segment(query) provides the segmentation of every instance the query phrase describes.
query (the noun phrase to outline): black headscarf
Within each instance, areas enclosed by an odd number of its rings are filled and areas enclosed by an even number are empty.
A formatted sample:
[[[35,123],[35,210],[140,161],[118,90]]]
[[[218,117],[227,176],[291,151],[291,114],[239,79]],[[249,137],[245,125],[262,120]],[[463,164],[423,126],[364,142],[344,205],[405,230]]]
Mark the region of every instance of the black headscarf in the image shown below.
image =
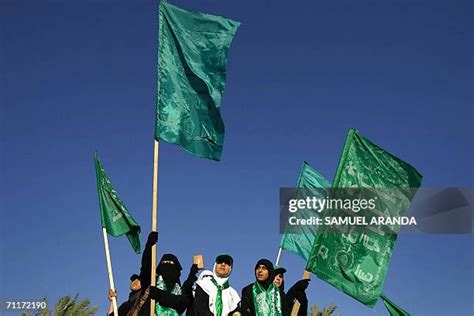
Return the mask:
[[[130,278],[131,283],[132,282],[136,279],[139,279],[141,282],[140,276],[137,274],[132,274]]]
[[[257,268],[261,265],[263,265],[267,268],[268,272],[268,278],[264,281],[259,281],[257,278],[257,280],[264,289],[266,289],[273,283],[275,275],[274,268],[272,262],[266,259],[260,259],[257,263],[254,270],[255,270],[255,276]]]
[[[134,306],[136,302],[136,301],[145,289],[142,286],[140,289],[136,290],[131,290],[129,294],[128,300],[122,303],[118,308],[118,315],[127,315]],[[140,311],[140,315],[149,315],[149,312],[150,308],[149,303],[148,303],[144,305]],[[142,285],[143,285],[140,275],[136,274],[132,274],[130,277],[130,281],[132,282],[137,279],[140,280]],[[113,315],[113,313],[112,313],[108,315]]]
[[[171,254],[164,254],[161,259],[156,269],[157,275],[161,275],[168,289],[172,289],[175,283],[180,284],[180,279],[182,267],[178,259],[175,255]]]
[[[283,275],[282,276],[282,282],[279,288],[280,288],[280,290],[284,292],[285,283],[284,280],[284,274],[286,271],[286,269],[282,267],[276,266],[275,267],[275,276],[279,274]]]

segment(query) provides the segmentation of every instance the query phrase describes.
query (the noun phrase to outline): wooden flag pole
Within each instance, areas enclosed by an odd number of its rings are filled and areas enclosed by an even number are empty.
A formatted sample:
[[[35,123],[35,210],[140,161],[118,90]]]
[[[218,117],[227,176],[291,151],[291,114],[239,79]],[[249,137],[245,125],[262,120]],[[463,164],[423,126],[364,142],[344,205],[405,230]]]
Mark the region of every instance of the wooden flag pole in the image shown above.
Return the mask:
[[[296,299],[295,299],[292,310],[290,316],[297,316],[301,305],[299,301]]]
[[[152,206],[152,231],[157,232],[157,211],[158,189],[158,173],[159,151],[159,143],[155,138],[154,143],[154,159],[153,170],[154,168],[153,175],[153,184],[152,191],[153,189]],[[156,285],[156,256],[157,250],[156,244],[152,246],[151,265],[151,285],[154,286]],[[150,316],[154,316],[155,306],[155,301],[151,299],[150,308]]]
[[[297,316],[301,305],[299,301],[296,299],[295,298],[294,302],[290,316]],[[275,263],[275,265],[278,265],[281,258],[282,250],[282,249],[280,246],[278,252],[277,257]],[[305,273],[308,271],[305,271],[304,275],[303,273],[303,279],[307,278],[308,280],[309,276]]]
[[[296,299],[294,304],[290,315],[293,316],[297,316],[301,305],[299,301],[297,300]],[[303,280],[306,279],[310,279],[311,275],[311,272],[306,270],[305,270],[302,278]]]
[[[114,282],[113,279],[113,275],[110,256],[108,241],[107,230],[103,227],[102,229],[106,256],[107,265],[109,280],[110,289],[115,292]],[[114,314],[114,316],[118,316],[118,314],[117,303],[116,298],[115,295],[112,299],[113,308]]]

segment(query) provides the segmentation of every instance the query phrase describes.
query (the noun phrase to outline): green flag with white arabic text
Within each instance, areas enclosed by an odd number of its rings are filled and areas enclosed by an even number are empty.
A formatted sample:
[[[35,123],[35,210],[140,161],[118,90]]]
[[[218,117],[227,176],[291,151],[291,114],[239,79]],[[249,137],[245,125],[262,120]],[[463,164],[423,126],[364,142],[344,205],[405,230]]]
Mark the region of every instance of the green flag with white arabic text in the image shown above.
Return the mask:
[[[280,244],[280,248],[287,250],[301,257],[307,261],[309,257],[317,232],[318,225],[301,225],[296,228],[300,231],[295,231],[295,227],[290,231],[286,231],[283,235]],[[297,188],[312,189],[328,189],[331,187],[331,183],[324,178],[319,172],[314,169],[305,161],[303,164],[297,183]],[[312,210],[300,210],[298,215],[302,218],[309,218],[315,214]],[[323,191],[318,190],[314,193],[323,195],[320,198],[325,198],[325,194],[321,194]]]
[[[159,36],[158,73],[155,138],[173,144],[177,144],[194,156],[215,160],[220,160],[224,140],[225,128],[220,112],[220,105],[226,82],[226,72],[227,54],[235,33],[240,23],[223,17],[197,12],[188,11],[172,5],[166,1],[160,1],[159,8]]]
[[[140,231],[140,227],[132,216],[130,215],[125,206],[118,196],[111,183],[100,161],[97,153],[95,153],[94,158],[96,174],[101,219],[101,224],[106,230],[108,234],[114,237],[126,235],[133,249],[136,253],[140,253],[140,241],[139,237]]]
[[[400,226],[392,223],[389,225],[382,221],[370,226],[357,226],[358,224],[344,224],[320,227],[307,264],[306,270],[313,272],[321,279],[366,305],[371,307],[375,305],[381,293],[385,277]],[[360,189],[370,193],[373,197],[373,205],[369,206],[362,210],[353,207],[348,210],[341,207],[325,211],[325,216],[331,219],[349,218],[348,213],[355,218],[381,219],[401,217],[405,215],[416,190],[421,184],[422,176],[415,168],[384,150],[361,135],[354,129],[349,130],[333,184],[331,194],[339,188],[346,188],[344,194],[348,195]],[[356,200],[348,199],[350,203]]]

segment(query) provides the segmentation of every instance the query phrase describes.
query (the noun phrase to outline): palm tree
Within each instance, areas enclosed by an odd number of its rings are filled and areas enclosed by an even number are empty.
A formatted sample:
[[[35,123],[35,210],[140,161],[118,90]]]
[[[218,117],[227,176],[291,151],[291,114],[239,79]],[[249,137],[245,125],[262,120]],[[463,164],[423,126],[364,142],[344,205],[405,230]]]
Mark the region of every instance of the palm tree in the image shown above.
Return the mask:
[[[76,315],[85,316],[94,315],[97,311],[98,307],[94,306],[90,306],[90,300],[86,298],[79,302],[77,301],[78,295],[77,293],[73,298],[69,296],[65,296],[60,299],[56,305],[52,315],[57,316],[72,316]]]
[[[58,302],[57,302],[53,311],[46,309],[40,311],[34,314],[36,316],[91,316],[97,312],[98,306],[90,306],[90,300],[86,298],[81,301],[78,301],[78,293],[74,297],[66,296],[60,298]],[[30,316],[30,312],[24,312],[22,316]],[[46,301],[46,299],[43,300]]]
[[[314,316],[331,316],[336,311],[337,307],[335,304],[331,304],[325,307],[320,311],[319,312],[318,305],[316,304],[314,304],[308,314]]]

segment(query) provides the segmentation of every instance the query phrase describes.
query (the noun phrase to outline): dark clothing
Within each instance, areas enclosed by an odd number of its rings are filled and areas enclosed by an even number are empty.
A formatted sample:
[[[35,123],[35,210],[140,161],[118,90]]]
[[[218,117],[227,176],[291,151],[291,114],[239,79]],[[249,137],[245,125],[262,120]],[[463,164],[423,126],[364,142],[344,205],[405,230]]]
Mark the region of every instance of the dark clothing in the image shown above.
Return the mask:
[[[213,316],[213,313],[210,311],[209,306],[209,296],[200,286],[196,284],[195,293],[193,302],[192,307],[187,310],[186,315],[189,316]]]
[[[129,295],[129,300],[121,304],[118,309],[118,316],[126,316],[133,307],[137,298],[141,296],[151,283],[151,246],[146,245],[142,255],[140,274],[139,278],[141,285],[141,291],[131,292]],[[150,316],[150,299],[149,297],[142,307],[139,312],[139,316]],[[113,316],[113,312],[108,315]]]
[[[193,302],[191,307],[187,310],[186,315],[187,316],[214,316],[214,315],[209,308],[209,296],[197,283],[195,289],[195,294]],[[228,315],[232,315],[237,309],[228,314]]]
[[[253,282],[242,289],[241,302],[241,312],[242,316],[255,316],[255,308],[253,296]],[[256,280],[266,291],[273,282],[275,277],[275,273],[273,263],[266,259],[260,259],[257,263],[255,267],[255,277],[257,274],[257,270],[260,265],[264,265],[268,271],[268,278],[264,281],[260,281]],[[277,288],[280,294],[282,316],[289,316],[286,296],[284,292],[279,288]]]
[[[176,283],[181,284],[180,279],[182,267],[178,259],[175,255],[171,254],[164,254],[160,260],[157,266],[156,271],[156,275],[161,275],[165,284],[166,284],[167,288],[173,288]]]
[[[165,291],[152,287],[150,290],[150,294],[137,315],[142,316],[150,316],[150,306],[152,298],[163,307],[167,307],[175,309],[179,314],[183,313],[192,302],[192,288],[193,284],[197,279],[195,275],[190,275],[184,283],[182,287],[182,295],[174,295]],[[129,296],[129,300],[121,304],[118,310],[119,316],[127,316],[128,313],[134,305],[137,298],[142,295],[151,283],[151,250],[152,246],[147,244],[143,252],[140,271],[141,289],[138,296],[132,291]],[[109,316],[113,316],[112,312]]]
[[[150,298],[153,299],[161,305],[161,306],[171,308],[177,311],[178,314],[181,314],[185,312],[187,308],[191,305],[192,301],[192,285],[195,281],[188,278],[185,282],[182,287],[182,295],[175,295],[163,290],[157,289],[156,287],[152,287],[150,294]]]
[[[287,304],[288,306],[288,315],[290,315],[294,304],[295,299],[297,299],[301,305],[298,312],[297,316],[307,316],[308,306],[308,300],[306,294],[307,293],[303,290],[298,289],[295,285],[286,293]]]
[[[241,312],[242,316],[251,316],[255,315],[255,308],[253,298],[253,293],[252,291],[253,283],[248,285],[242,289],[241,298]]]
[[[129,293],[129,299],[125,302],[121,304],[118,308],[118,312],[119,316],[126,316],[127,314],[131,309],[134,305],[135,301],[139,296],[140,294],[140,290],[136,291],[133,291]],[[109,316],[113,315],[113,312],[109,314]]]
[[[252,283],[242,289],[241,302],[241,312],[242,316],[256,316],[252,289],[254,284]],[[281,302],[281,310],[283,316],[289,316],[291,312],[288,312],[288,305],[286,296],[284,292],[279,289]]]

